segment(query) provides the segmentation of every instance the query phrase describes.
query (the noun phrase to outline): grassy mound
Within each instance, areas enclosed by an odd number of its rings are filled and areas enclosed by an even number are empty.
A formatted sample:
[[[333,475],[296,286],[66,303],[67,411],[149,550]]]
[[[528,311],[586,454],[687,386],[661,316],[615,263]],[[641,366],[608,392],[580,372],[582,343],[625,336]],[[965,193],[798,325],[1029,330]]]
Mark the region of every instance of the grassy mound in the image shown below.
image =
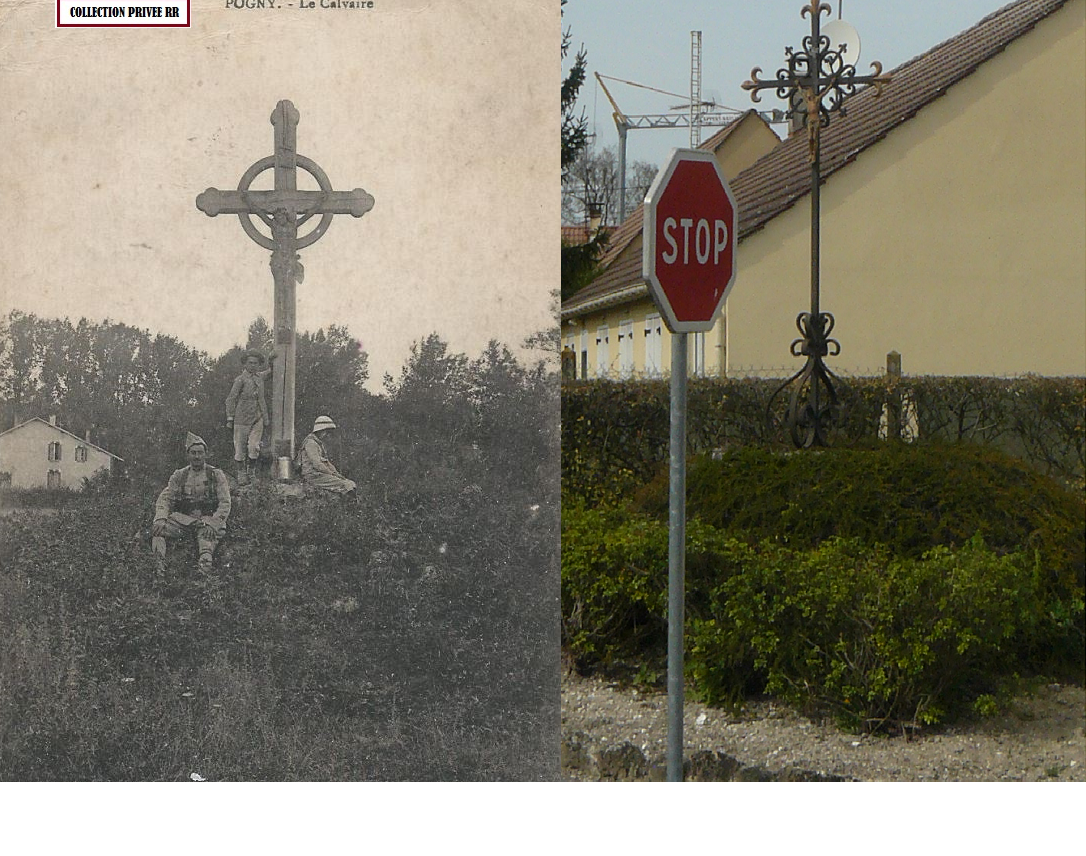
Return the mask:
[[[701,457],[691,461],[687,477],[687,511],[690,516],[735,535],[758,540],[769,538],[793,548],[813,548],[833,536],[886,546],[892,555],[916,559],[934,547],[959,548],[978,535],[996,552],[1026,549],[1039,551],[1049,590],[1060,598],[1080,593],[1086,580],[1086,540],[1083,529],[1086,510],[1083,499],[1018,460],[995,450],[968,444],[944,445],[888,444],[872,450],[837,450],[784,454],[755,449],[737,450],[715,460]],[[660,519],[667,519],[668,483],[664,472],[638,494],[635,506]]]
[[[20,780],[178,780],[196,773],[210,780],[368,780],[541,779],[558,775],[553,744],[558,698],[553,607],[557,583],[547,571],[555,545],[527,505],[464,493],[394,516],[377,502],[282,498],[267,488],[239,496],[211,578],[198,574],[193,544],[172,549],[165,584],[156,583],[148,539],[153,495],[105,495],[86,505],[48,515],[22,511],[6,516],[0,537],[0,630],[9,642],[0,655],[0,769],[4,778]]]

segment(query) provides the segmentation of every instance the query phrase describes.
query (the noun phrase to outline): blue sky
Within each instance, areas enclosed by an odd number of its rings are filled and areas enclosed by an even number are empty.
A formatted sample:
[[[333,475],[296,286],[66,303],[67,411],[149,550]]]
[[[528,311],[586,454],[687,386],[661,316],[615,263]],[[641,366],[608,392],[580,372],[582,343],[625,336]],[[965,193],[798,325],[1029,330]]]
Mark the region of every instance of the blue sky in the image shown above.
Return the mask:
[[[769,91],[757,105],[740,86],[755,65],[761,67],[765,79],[785,64],[785,46],[799,48],[802,37],[810,32],[809,18],[801,17],[802,0],[571,0],[564,7],[563,26],[571,31],[573,54],[582,44],[588,53],[588,78],[578,99],[601,148],[619,144],[611,106],[592,73],[628,80],[682,96],[678,98],[608,80],[604,81],[625,114],[665,113],[689,97],[691,70],[691,30],[702,31],[702,97],[731,108],[768,110],[785,106]],[[1007,4],[1002,0],[910,0],[904,3],[882,0],[827,0],[833,11],[821,19],[823,23],[840,17],[855,28],[862,44],[857,71],[868,74],[871,61],[879,60],[886,72],[965,29]],[[672,147],[688,147],[690,140],[688,128],[670,130],[631,130],[628,134],[627,160],[661,164]],[[716,130],[702,129],[703,141]],[[572,55],[563,63],[566,71]]]

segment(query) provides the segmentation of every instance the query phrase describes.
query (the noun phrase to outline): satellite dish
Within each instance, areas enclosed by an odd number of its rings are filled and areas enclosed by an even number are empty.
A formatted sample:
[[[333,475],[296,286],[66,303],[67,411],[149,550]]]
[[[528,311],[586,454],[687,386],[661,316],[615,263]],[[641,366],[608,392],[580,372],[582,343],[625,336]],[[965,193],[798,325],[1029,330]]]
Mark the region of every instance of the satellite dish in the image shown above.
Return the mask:
[[[842,52],[842,59],[845,65],[857,66],[860,56],[860,41],[858,33],[853,26],[841,19],[828,21],[821,29],[821,33],[829,38],[829,49],[835,51],[840,49],[841,45],[845,46]]]

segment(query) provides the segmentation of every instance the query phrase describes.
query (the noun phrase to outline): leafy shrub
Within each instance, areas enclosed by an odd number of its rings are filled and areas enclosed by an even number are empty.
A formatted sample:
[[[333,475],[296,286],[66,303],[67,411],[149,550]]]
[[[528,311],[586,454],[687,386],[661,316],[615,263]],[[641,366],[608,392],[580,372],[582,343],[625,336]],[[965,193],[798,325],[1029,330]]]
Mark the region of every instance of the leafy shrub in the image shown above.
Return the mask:
[[[795,548],[812,548],[835,536],[886,546],[890,555],[916,559],[935,546],[961,547],[978,534],[998,553],[1024,548],[1039,551],[1045,588],[1053,600],[1064,601],[1081,594],[1086,574],[1086,539],[1083,532],[1084,500],[1008,455],[973,445],[917,445],[891,444],[871,450],[834,449],[811,453],[778,453],[755,449],[734,450],[714,459],[702,457],[690,462],[687,478],[688,514],[727,532],[758,540],[770,538]],[[637,494],[637,506],[662,519],[667,516],[668,484],[665,472]]]
[[[976,537],[959,550],[937,547],[920,559],[901,559],[853,540],[833,539],[808,552],[767,546],[739,573],[727,577],[710,593],[714,618],[700,623],[694,632],[692,669],[703,674],[702,690],[708,698],[735,693],[714,655],[736,644],[726,637],[736,635],[753,655],[754,667],[766,676],[766,691],[792,702],[831,711],[850,725],[871,728],[898,721],[934,723],[963,710],[963,705],[1015,668],[1015,654],[1023,640],[1034,638],[1044,603],[1038,595],[1037,567],[1022,553],[998,557]]]
[[[1041,594],[1039,564],[1026,552],[997,555],[977,536],[957,550],[939,546],[914,559],[893,557],[885,547],[874,547],[853,539],[832,538],[814,548],[792,548],[767,540],[747,544],[695,519],[688,522],[686,668],[694,692],[712,703],[735,701],[755,691],[767,691],[788,700],[828,711],[854,726],[869,727],[892,721],[936,721],[956,714],[976,695],[987,691],[1015,669],[1022,646],[1048,646],[1059,629],[1045,620],[1046,606]],[[565,644],[582,664],[661,663],[666,650],[667,532],[665,523],[627,509],[570,507],[563,514],[563,624]]]
[[[78,492],[66,488],[8,488],[0,489],[0,508],[58,508],[70,505],[78,500]]]

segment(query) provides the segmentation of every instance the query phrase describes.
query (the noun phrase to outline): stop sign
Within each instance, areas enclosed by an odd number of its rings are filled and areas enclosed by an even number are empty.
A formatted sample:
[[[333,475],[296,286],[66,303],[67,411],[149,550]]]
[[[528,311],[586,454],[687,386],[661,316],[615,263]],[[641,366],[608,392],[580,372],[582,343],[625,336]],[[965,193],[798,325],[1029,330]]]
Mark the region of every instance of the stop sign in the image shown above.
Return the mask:
[[[709,331],[714,324],[735,279],[735,240],[737,209],[732,192],[713,154],[701,150],[673,149],[667,163],[654,180],[645,201],[643,236],[643,274],[670,331],[678,333]]]

